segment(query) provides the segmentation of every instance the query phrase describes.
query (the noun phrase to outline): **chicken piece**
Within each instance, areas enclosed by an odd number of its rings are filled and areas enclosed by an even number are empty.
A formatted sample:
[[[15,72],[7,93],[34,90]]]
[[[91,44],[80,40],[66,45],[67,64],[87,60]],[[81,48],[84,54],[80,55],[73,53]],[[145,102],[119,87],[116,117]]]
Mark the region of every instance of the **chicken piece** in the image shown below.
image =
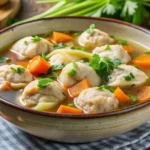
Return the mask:
[[[108,85],[114,87],[118,87],[116,86],[123,87],[127,87],[132,85],[139,86],[143,84],[148,80],[148,76],[146,74],[135,67],[134,66],[122,64],[123,65],[118,66],[118,68],[114,69],[110,76],[109,75],[109,80]]]
[[[97,86],[99,86],[101,82],[101,79],[100,78],[96,73],[88,64],[80,62],[76,62],[77,66],[77,68],[76,66],[75,68],[73,63],[70,63],[64,67],[60,75],[59,76],[59,81],[64,85],[68,87],[70,87],[80,81],[86,78],[89,82],[92,87]],[[75,70],[75,74],[74,76],[70,76],[68,75],[68,71],[72,70],[73,69]]]
[[[30,37],[26,37],[16,42],[12,47],[11,51],[17,54],[18,59],[22,60],[32,58],[37,55],[39,55],[43,53],[47,53],[46,54],[50,52],[53,49],[50,43],[46,40],[42,38],[41,37],[39,41],[34,41],[32,36],[28,36]]]
[[[75,99],[75,104],[77,108],[78,106],[78,108],[83,110],[84,112],[88,114],[95,113],[103,113],[113,111],[117,109],[119,105],[119,101],[118,100],[114,95],[114,94],[107,90],[106,89],[102,90],[98,90],[98,87],[93,87],[95,88],[90,88],[85,90],[81,92],[79,96]]]
[[[61,86],[58,82],[54,81],[49,83],[46,87],[42,88],[39,88],[38,86],[38,82],[40,81],[36,80],[32,82],[27,85],[24,90],[20,98],[21,100],[25,106],[34,106],[38,104],[39,103],[44,102],[46,103],[50,102],[54,102],[58,103],[63,101],[65,98],[65,94],[64,96],[63,90]]]
[[[100,47],[96,47],[93,51],[92,53],[97,54],[99,54],[100,57],[107,57],[111,59],[117,59],[121,60],[121,63],[125,63],[125,64],[131,61],[131,58],[129,54],[123,49],[121,45],[107,45]]]
[[[84,31],[81,35],[78,40],[79,44],[87,48],[94,48],[98,46],[102,46],[108,44],[112,44],[114,41],[108,34],[104,32],[97,29],[94,29],[92,33],[91,34],[86,31]]]
[[[30,82],[33,80],[33,76],[23,67],[19,65],[10,64],[12,65],[6,65],[0,66],[0,90],[5,90],[6,85],[10,85],[10,88],[15,89],[20,89],[24,87]]]
[[[65,65],[74,61],[80,60],[80,57],[74,56],[72,56],[64,52],[61,52],[61,53],[53,55],[50,59],[49,63],[52,65],[58,65],[65,64]]]

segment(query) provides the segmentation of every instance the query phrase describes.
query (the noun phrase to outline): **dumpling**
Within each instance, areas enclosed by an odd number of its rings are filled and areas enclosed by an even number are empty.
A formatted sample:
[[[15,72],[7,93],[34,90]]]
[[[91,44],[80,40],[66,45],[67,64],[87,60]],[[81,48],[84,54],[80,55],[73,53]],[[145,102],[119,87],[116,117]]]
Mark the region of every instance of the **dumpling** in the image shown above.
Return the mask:
[[[61,52],[61,53],[53,55],[50,59],[49,63],[52,65],[58,65],[65,64],[65,65],[71,62],[76,61],[80,59],[80,57],[68,55],[67,53],[63,52]]]
[[[97,29],[94,29],[92,33],[91,34],[86,31],[83,32],[80,36],[78,40],[79,44],[87,48],[94,48],[98,46],[102,46],[108,44],[112,44],[114,41],[108,34],[104,32]]]
[[[94,113],[101,113],[108,112],[116,110],[119,106],[119,102],[117,98],[114,95],[114,94],[109,91],[104,89],[105,90],[100,90],[96,89],[99,87],[93,87],[95,88],[90,88],[85,90],[81,92],[79,96],[75,99],[75,103],[76,107],[77,107],[83,110],[84,112],[89,114]]]
[[[32,58],[37,55],[40,55],[42,53],[48,53],[53,49],[50,43],[46,40],[42,38],[40,38],[40,40],[36,42],[34,41],[32,36],[28,36],[30,37],[26,37],[16,42],[12,47],[11,51],[17,54],[18,59],[22,60]]]
[[[39,88],[38,86],[38,82],[40,81],[36,80],[32,82],[27,85],[24,90],[20,98],[20,99],[26,107],[27,106],[35,106],[39,104],[40,103],[52,103],[50,102],[57,104],[60,102],[62,102],[65,98],[65,96],[63,90],[61,86],[58,82],[54,81],[49,83],[46,87],[42,88]]]
[[[121,61],[121,63],[125,63],[125,64],[131,61],[131,58],[129,54],[123,49],[121,45],[109,45],[108,49],[107,48],[108,45],[107,45],[100,47],[96,47],[93,51],[92,53],[97,54],[99,54],[100,57],[107,57],[111,59],[120,59]]]
[[[64,85],[68,87],[70,87],[80,81],[86,78],[89,82],[92,87],[97,86],[99,86],[101,82],[101,79],[100,78],[96,73],[88,64],[80,62],[76,62],[77,68],[76,66],[75,68],[73,63],[70,63],[64,67],[60,75],[59,76],[59,81]],[[68,73],[71,69],[75,70],[75,75],[73,76],[69,76]]]
[[[123,65],[118,66],[118,68],[114,69],[110,76],[109,75],[109,80],[108,85],[111,86],[115,87],[119,86],[122,87],[126,87],[127,85],[127,87],[132,85],[139,86],[143,84],[148,80],[148,76],[146,74],[135,67],[134,66],[122,64]]]
[[[15,65],[13,64],[11,65],[6,65],[0,66],[0,88],[1,90],[5,90],[6,86],[9,85],[10,85],[10,88],[15,89],[19,89],[24,87],[30,82],[33,80],[33,76],[23,67],[19,65]]]

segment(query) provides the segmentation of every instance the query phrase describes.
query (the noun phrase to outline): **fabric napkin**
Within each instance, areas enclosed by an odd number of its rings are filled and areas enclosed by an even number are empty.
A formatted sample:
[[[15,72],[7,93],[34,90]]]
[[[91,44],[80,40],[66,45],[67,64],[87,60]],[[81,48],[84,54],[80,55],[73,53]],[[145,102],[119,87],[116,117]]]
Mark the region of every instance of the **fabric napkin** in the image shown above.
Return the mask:
[[[108,139],[96,141],[96,142],[80,144],[73,144],[59,143],[52,141],[43,139],[36,137],[24,132],[2,118],[0,116],[0,150],[145,150],[150,147],[150,121],[146,123],[140,127],[133,130],[124,134],[113,137]]]

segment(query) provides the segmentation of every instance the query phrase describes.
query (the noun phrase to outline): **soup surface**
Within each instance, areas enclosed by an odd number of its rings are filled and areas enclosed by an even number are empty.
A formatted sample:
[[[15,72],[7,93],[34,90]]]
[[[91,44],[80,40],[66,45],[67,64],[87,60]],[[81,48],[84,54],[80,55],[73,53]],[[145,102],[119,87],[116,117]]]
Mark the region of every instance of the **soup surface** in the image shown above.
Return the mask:
[[[96,28],[93,23],[88,29],[82,32],[71,32],[73,31],[63,32],[55,31],[41,35],[36,35],[25,37],[17,41],[3,50],[0,55],[0,96],[8,100],[16,103],[22,106],[41,111],[60,113],[77,114],[84,114],[102,113],[114,111],[126,108],[130,106],[150,100],[150,83],[149,79],[150,73],[149,69],[150,67],[150,51],[139,44],[133,42],[126,39],[115,37],[115,35],[110,35]]]

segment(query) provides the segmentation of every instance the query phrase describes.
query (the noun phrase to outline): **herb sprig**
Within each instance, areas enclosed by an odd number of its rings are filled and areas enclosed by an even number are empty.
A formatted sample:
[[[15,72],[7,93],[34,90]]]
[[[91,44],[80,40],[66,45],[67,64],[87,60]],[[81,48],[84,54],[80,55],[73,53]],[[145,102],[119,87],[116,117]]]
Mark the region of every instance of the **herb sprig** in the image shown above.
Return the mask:
[[[20,74],[24,73],[25,71],[26,70],[22,67],[18,67],[18,68],[11,67],[11,69],[12,71],[17,73]]]
[[[37,87],[38,86],[40,88],[46,88],[44,87],[48,86],[48,84],[54,81],[53,79],[49,78],[40,78],[38,81]]]

